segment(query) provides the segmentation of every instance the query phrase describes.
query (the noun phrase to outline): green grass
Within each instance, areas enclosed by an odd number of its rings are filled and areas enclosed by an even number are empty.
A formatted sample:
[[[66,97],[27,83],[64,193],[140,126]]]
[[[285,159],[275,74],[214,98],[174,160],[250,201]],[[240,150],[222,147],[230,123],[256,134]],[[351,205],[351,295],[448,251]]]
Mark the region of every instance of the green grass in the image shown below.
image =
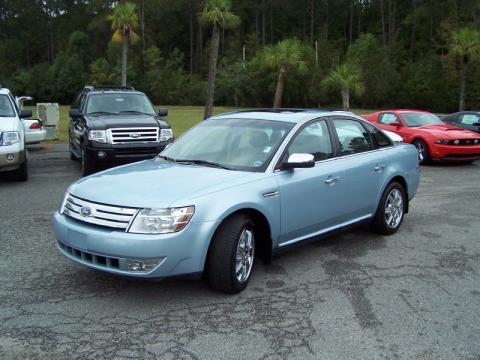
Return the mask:
[[[166,119],[172,127],[175,138],[179,136],[203,119],[204,106],[161,106],[169,109],[169,114]],[[68,114],[70,106],[62,105],[60,107],[60,121],[57,130],[57,139],[47,141],[47,143],[68,143],[68,126],[69,118]],[[239,108],[229,107],[214,107],[214,113],[216,114],[231,111],[239,110]],[[358,109],[353,109],[351,110],[357,114],[364,114],[374,112],[374,110]],[[36,107],[25,107],[33,110],[35,117],[36,115]]]

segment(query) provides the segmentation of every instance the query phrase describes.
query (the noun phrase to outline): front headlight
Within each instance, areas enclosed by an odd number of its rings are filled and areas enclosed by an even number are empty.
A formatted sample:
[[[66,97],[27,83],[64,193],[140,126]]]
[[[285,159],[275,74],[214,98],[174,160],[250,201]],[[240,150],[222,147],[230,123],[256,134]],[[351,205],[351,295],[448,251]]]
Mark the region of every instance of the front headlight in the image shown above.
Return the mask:
[[[160,137],[159,141],[162,142],[170,140],[173,136],[173,134],[172,129],[161,129],[160,133]]]
[[[20,134],[19,132],[15,131],[6,131],[8,132],[3,132],[2,139],[2,145],[4,146],[8,146],[17,143],[21,141]]]
[[[60,206],[59,212],[60,214],[64,214],[64,211],[66,207],[65,206],[67,202],[67,200],[69,196],[69,192],[67,191],[64,196],[62,202]]]
[[[89,133],[89,140],[96,141],[102,143],[106,143],[106,131],[104,130],[90,130]]]
[[[151,234],[161,234],[181,231],[187,225],[194,213],[194,206],[187,206],[189,207],[158,209],[143,209],[137,214],[129,230],[130,233]]]
[[[449,144],[449,140],[445,139],[439,139],[435,141],[435,143],[440,144]]]

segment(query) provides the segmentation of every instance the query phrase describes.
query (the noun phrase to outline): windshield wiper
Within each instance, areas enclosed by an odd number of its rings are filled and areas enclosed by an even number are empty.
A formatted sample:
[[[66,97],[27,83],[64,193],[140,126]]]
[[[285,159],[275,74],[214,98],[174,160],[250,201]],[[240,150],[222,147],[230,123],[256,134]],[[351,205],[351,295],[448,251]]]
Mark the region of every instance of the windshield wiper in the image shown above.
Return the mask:
[[[119,114],[114,112],[100,111],[93,111],[95,112],[90,112],[85,115],[117,115]]]
[[[170,162],[175,162],[178,161],[173,158],[166,156],[162,155],[158,155],[157,158],[160,158],[166,160]]]
[[[120,111],[120,114],[127,113],[137,114],[141,114],[150,116],[154,116],[155,114],[148,113],[140,111],[128,110],[124,111]]]
[[[218,163],[217,163],[204,160],[199,160],[181,159],[176,159],[175,162],[180,163],[190,164],[203,165],[211,167],[219,168],[229,170],[236,170],[232,168]]]

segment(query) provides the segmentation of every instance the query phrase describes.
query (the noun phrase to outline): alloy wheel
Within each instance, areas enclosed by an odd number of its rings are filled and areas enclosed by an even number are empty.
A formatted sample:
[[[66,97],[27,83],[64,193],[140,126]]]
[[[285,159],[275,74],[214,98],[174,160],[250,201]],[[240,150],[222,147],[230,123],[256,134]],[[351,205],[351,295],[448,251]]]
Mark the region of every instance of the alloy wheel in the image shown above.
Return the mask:
[[[398,188],[394,188],[389,194],[386,201],[385,206],[385,222],[390,228],[394,229],[398,226],[402,219],[404,210],[404,204],[403,197],[401,192]]]
[[[237,280],[241,283],[243,283],[247,281],[250,275],[253,266],[255,249],[255,245],[254,234],[251,229],[245,228],[241,233],[238,241],[235,259],[235,275]]]

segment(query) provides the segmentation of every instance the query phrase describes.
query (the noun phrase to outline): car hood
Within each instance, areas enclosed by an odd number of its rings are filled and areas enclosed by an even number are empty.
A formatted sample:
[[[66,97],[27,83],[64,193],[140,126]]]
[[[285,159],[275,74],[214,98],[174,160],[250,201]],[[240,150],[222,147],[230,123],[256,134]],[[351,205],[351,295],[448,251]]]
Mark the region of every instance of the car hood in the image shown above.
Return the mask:
[[[18,131],[18,127],[17,129],[18,123],[16,122],[20,121],[15,117],[0,117],[0,132],[11,131]]]
[[[150,116],[148,115],[138,114],[122,115],[124,114],[120,115],[86,116],[88,123],[90,129],[95,129],[102,130],[112,128],[140,127],[158,127],[165,128],[170,126],[159,117],[154,115]]]
[[[462,129],[458,127],[452,125],[444,124],[437,125],[426,125],[418,127],[415,129],[428,132],[433,135],[448,139],[461,139],[478,138],[478,134],[468,130]]]
[[[100,203],[126,207],[147,208],[162,208],[171,206],[174,202],[183,206],[192,205],[192,198],[251,181],[260,176],[261,173],[244,172],[227,170],[203,166],[166,163],[162,161],[148,160],[144,161],[114,168],[89,176],[78,181],[69,188],[69,192],[73,195],[86,200]]]

